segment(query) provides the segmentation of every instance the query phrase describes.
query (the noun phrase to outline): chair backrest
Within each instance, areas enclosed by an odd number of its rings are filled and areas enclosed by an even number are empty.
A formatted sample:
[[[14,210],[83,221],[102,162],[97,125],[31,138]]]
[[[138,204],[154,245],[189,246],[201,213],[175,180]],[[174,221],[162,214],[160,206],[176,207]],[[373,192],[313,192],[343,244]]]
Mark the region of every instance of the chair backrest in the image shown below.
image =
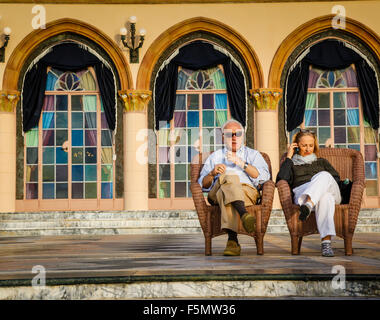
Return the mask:
[[[200,153],[193,157],[192,161],[191,162],[191,182],[195,182],[198,180],[201,171],[205,162],[212,152],[210,153]],[[260,152],[267,164],[269,169],[270,175],[270,179],[272,179],[272,173],[271,162],[269,157],[266,153]]]
[[[319,153],[319,157],[327,159],[334,168],[336,169],[340,176],[341,180],[347,178],[353,181],[357,181],[362,180],[363,182],[365,178],[364,167],[364,162],[362,154],[358,151],[353,149],[341,148],[320,148]],[[286,159],[286,154],[285,152],[281,158],[281,164]]]

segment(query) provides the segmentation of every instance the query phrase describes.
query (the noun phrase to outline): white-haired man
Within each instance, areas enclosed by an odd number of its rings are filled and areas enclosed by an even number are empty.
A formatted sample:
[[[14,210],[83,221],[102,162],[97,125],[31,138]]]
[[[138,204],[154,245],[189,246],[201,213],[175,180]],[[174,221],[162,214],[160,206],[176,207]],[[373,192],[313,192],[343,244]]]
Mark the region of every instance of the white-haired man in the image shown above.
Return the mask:
[[[255,204],[259,195],[257,188],[259,185],[270,179],[270,173],[266,162],[260,153],[256,150],[244,146],[244,128],[237,120],[229,120],[223,125],[222,129],[224,148],[218,150],[211,154],[207,159],[200,174],[198,182],[202,187],[204,192],[209,192],[208,199],[211,204],[218,204],[221,209],[221,228],[226,230],[228,237],[227,245],[224,251],[224,255],[233,256],[240,256],[241,248],[238,241],[237,234],[240,215],[243,226],[247,232],[253,232],[255,229],[255,217],[247,213],[246,206]]]

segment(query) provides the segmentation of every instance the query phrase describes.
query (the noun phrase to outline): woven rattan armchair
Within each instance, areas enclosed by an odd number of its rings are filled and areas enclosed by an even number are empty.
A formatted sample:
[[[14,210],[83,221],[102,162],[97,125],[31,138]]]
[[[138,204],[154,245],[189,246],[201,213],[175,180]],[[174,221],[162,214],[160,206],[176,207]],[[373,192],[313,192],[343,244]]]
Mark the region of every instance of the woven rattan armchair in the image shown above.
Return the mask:
[[[353,181],[349,204],[336,205],[335,208],[334,222],[337,236],[344,238],[345,255],[352,255],[352,240],[361,206],[363,193],[365,185],[364,162],[361,153],[353,149],[329,148],[320,148],[319,157],[327,159],[340,175],[341,180],[347,178]],[[300,254],[300,250],[303,237],[312,234],[318,234],[314,210],[308,219],[304,223],[298,220],[300,206],[293,203],[293,194],[289,185],[285,180],[279,180],[276,185],[278,189],[280,200],[287,224],[291,237],[291,252],[294,256]],[[285,160],[286,154],[284,154],[281,160],[281,164]]]
[[[191,190],[193,199],[200,223],[205,239],[205,255],[212,255],[212,238],[219,236],[227,232],[221,229],[221,212],[219,206],[212,206],[207,203],[204,195],[198,181],[203,165],[209,154],[200,154],[193,158],[191,165]],[[264,253],[263,242],[263,238],[266,231],[272,208],[275,188],[275,183],[271,180],[264,183],[261,193],[261,203],[258,205],[247,206],[247,210],[256,217],[256,230],[252,233],[247,233],[240,222],[238,232],[238,234],[244,234],[254,237],[258,255],[262,255]],[[272,178],[271,163],[267,154],[261,153],[268,165],[271,176]]]

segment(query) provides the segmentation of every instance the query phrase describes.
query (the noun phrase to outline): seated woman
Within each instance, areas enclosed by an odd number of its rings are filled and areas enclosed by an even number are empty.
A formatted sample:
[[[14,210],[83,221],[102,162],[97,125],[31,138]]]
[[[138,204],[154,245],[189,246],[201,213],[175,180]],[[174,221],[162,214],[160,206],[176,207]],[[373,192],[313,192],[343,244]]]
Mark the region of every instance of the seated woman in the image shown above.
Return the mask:
[[[322,242],[321,246],[322,256],[330,257],[334,255],[331,244],[331,236],[336,235],[334,221],[335,204],[341,203],[341,196],[338,184],[340,180],[339,174],[326,159],[318,158],[319,147],[315,134],[308,130],[300,130],[293,138],[293,142],[288,149],[287,157],[282,164],[276,179],[276,183],[280,180],[286,180],[292,189],[294,196],[294,202],[300,206],[300,211],[299,220],[306,221],[313,209],[315,212],[317,226]]]

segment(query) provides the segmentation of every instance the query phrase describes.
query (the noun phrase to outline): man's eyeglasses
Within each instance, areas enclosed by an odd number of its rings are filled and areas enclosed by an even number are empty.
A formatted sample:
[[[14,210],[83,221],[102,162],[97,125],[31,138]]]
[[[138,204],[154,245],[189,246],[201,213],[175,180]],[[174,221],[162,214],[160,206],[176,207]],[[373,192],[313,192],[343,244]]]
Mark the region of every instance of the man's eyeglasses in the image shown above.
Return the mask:
[[[238,131],[236,132],[226,132],[224,133],[225,137],[230,138],[234,137],[232,136],[240,137],[244,134],[243,133],[242,131]]]

